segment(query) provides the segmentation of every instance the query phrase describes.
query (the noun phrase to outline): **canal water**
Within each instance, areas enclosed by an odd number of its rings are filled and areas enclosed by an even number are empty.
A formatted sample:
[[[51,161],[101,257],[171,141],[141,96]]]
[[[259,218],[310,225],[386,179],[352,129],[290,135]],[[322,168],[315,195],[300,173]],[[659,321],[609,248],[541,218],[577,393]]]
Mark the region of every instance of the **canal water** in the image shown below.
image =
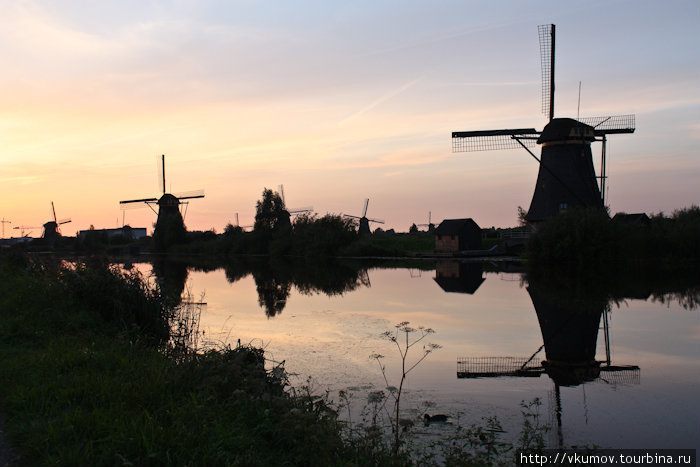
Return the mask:
[[[515,441],[523,422],[521,403],[540,399],[540,420],[551,426],[546,438],[550,446],[593,446],[609,448],[700,448],[700,311],[692,299],[667,295],[658,296],[638,287],[613,299],[587,298],[577,286],[568,291],[528,282],[517,264],[436,262],[397,263],[335,263],[318,272],[305,265],[235,265],[224,267],[194,267],[183,264],[143,264],[138,267],[158,280],[165,291],[177,297],[184,291],[203,303],[199,323],[199,345],[208,348],[251,344],[265,349],[267,358],[284,365],[293,386],[310,385],[316,393],[328,392],[331,399],[339,403],[338,392],[344,390],[350,403],[340,417],[361,423],[369,393],[387,389],[380,363],[390,385],[399,386],[401,361],[397,345],[382,334],[396,335],[398,323],[407,322],[416,331],[408,334],[409,343],[421,337],[427,328],[434,330],[407,351],[408,365],[417,362],[431,343],[440,345],[410,372],[404,386],[402,417],[416,421],[415,437],[428,431],[418,423],[425,413],[449,415],[451,424],[428,428],[447,433],[456,426],[482,422],[483,417],[497,416],[506,431],[505,437]],[[399,344],[405,344],[405,333],[399,332]],[[383,355],[379,362],[371,355]]]

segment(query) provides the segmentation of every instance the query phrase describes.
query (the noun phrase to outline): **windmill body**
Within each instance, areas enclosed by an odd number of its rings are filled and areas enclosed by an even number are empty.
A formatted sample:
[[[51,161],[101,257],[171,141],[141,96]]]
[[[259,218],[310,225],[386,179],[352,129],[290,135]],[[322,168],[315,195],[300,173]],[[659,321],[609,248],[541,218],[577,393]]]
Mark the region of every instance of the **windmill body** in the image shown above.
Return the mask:
[[[604,211],[603,201],[596,179],[592,156],[591,144],[595,139],[595,132],[593,127],[569,118],[556,118],[546,125],[537,141],[542,146],[539,172],[535,189],[526,218],[527,222],[539,222],[568,209],[585,207],[594,208]]]
[[[156,224],[162,223],[166,221],[166,219],[174,219],[178,222],[184,223],[184,220],[180,211],[180,200],[172,194],[165,193],[157,200],[158,210],[158,216]]]
[[[554,118],[554,69],[555,25],[539,26],[543,84],[542,89],[542,110],[549,118],[549,122],[541,132],[531,128],[452,132],[453,152],[462,152],[523,148],[539,163],[539,171],[536,185],[526,219],[534,227],[540,222],[570,208],[592,208],[605,212],[606,152],[607,135],[634,132],[635,128],[634,115],[628,115],[572,119],[568,118]],[[594,169],[591,143],[596,141],[602,142],[601,173],[597,176]],[[540,159],[531,150],[536,143],[542,146]]]

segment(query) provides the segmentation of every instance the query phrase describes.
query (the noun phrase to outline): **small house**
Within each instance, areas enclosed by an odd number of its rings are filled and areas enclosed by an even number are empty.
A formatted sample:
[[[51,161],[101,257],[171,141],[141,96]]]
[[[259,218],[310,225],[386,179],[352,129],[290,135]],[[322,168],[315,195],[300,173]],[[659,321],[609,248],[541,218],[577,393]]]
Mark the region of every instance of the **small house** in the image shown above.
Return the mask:
[[[456,253],[461,251],[474,250],[480,250],[482,247],[482,240],[481,229],[475,221],[469,217],[465,219],[445,219],[435,230],[435,252],[449,252]]]
[[[616,213],[612,220],[619,223],[623,224],[634,225],[642,225],[647,226],[651,224],[651,220],[646,213],[634,213],[630,214],[626,213]]]

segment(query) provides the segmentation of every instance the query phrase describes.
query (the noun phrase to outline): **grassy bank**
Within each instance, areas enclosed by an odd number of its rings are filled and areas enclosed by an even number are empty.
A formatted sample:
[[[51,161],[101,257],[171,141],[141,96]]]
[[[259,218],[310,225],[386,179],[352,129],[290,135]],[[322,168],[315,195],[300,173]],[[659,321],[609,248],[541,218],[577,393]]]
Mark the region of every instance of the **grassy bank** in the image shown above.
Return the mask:
[[[284,391],[284,383],[265,371],[262,351],[250,348],[236,348],[173,359],[173,346],[162,334],[161,324],[172,318],[172,310],[165,309],[157,294],[145,288],[137,275],[123,275],[105,266],[74,269],[34,264],[23,256],[0,258],[0,372],[3,384],[0,388],[0,405],[7,418],[7,433],[22,465],[299,465],[311,462],[317,465],[356,465],[376,463],[379,453],[368,454],[343,442],[334,412],[320,399],[307,394],[293,397]]]
[[[349,465],[502,465],[511,460],[514,445],[500,440],[500,426],[494,418],[486,419],[486,426],[456,427],[452,435],[429,446],[414,444],[411,431],[395,425],[393,436],[377,410],[377,423],[355,428],[337,418],[343,404],[336,405],[304,388],[288,388],[284,371],[266,364],[263,350],[244,346],[197,353],[188,350],[170,332],[173,323],[183,318],[164,296],[150,287],[137,273],[125,273],[98,261],[74,267],[47,260],[38,261],[19,252],[0,251],[0,411],[6,416],[6,431],[18,465]],[[541,448],[545,427],[530,423],[532,404],[523,413],[525,419],[518,447]]]

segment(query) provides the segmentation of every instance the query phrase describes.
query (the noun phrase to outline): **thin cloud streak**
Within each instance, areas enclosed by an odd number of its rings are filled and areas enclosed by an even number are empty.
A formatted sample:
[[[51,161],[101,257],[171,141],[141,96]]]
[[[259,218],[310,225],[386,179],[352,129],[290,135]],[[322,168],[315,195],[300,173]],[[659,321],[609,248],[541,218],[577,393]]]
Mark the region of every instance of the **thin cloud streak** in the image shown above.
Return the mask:
[[[404,92],[412,87],[422,80],[422,78],[418,78],[407,83],[395,90],[389,92],[383,95],[364,108],[340,121],[337,125],[342,126],[373,109],[383,103]]]

